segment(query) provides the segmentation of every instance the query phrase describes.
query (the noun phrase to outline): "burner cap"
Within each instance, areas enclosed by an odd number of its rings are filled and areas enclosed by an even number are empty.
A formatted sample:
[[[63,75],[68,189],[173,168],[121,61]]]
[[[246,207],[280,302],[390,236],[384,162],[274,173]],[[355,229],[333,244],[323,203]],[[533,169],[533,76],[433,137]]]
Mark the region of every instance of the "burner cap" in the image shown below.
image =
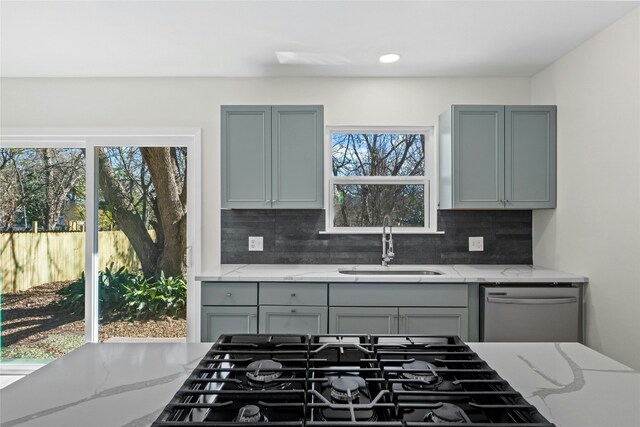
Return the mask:
[[[404,369],[408,369],[417,370],[415,369],[425,370],[422,372],[402,372],[402,376],[406,379],[417,380],[423,382],[427,384],[431,384],[436,383],[439,379],[439,375],[435,372],[436,366],[430,363],[425,361],[415,360],[415,361],[403,364],[402,366]]]
[[[254,422],[259,422],[262,417],[259,407],[255,405],[247,405],[240,408],[238,415],[236,419],[237,422],[247,422],[245,423]]]
[[[438,390],[441,391],[455,391],[463,389],[460,385],[448,380],[445,380],[439,385]]]
[[[359,377],[352,378],[344,377],[340,377],[332,381],[331,386],[331,396],[337,400],[342,401],[357,400],[359,396],[359,385],[357,379]]]
[[[467,423],[471,422],[465,412],[459,407],[455,405],[448,403],[442,403],[440,407],[432,410],[425,418],[425,421],[428,421],[436,423]]]
[[[278,378],[282,375],[282,372],[277,370],[282,368],[282,364],[278,362],[268,359],[263,360],[258,360],[251,363],[246,367],[250,370],[246,374],[248,379],[258,382],[267,382],[272,381]]]

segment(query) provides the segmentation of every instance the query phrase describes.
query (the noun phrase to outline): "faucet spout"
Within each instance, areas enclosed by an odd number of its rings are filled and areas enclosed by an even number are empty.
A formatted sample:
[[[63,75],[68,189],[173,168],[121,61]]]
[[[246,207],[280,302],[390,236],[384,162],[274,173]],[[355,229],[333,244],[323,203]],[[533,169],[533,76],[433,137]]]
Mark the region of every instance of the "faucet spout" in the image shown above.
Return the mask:
[[[387,266],[389,261],[391,261],[394,257],[393,244],[392,223],[390,215],[385,215],[383,219],[382,240],[382,266]],[[389,225],[389,236],[387,239],[386,225],[388,221]]]

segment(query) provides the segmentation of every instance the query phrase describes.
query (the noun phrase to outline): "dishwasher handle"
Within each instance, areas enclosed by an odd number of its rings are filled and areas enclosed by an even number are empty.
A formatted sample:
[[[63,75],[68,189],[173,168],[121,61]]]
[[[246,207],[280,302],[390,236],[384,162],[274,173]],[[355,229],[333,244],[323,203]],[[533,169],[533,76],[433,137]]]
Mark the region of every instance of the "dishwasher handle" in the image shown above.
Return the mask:
[[[487,297],[487,303],[513,304],[540,305],[547,304],[545,305],[556,304],[568,304],[577,303],[577,297],[566,297],[544,298],[520,298],[498,297]]]

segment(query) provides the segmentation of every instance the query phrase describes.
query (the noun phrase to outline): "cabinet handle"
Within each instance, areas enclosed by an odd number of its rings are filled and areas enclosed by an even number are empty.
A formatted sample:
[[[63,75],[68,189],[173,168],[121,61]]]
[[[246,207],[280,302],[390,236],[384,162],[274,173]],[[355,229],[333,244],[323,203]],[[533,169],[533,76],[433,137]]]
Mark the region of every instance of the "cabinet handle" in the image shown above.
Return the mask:
[[[291,297],[296,297],[296,293],[291,293]]]
[[[227,297],[231,297],[232,295],[232,293],[231,292],[227,292],[226,295]]]
[[[295,309],[291,309],[291,313],[296,313],[296,310]]]

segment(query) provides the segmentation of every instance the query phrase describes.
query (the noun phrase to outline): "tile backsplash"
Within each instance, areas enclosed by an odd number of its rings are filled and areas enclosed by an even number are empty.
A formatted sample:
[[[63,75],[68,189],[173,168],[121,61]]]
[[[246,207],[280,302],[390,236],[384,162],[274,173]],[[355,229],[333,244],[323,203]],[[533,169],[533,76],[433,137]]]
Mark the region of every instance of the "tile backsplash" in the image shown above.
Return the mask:
[[[222,230],[221,259],[222,264],[379,264],[381,260],[381,234],[319,234],[325,227],[325,210],[222,210],[221,215]],[[390,264],[532,264],[532,214],[531,210],[519,211],[447,211],[438,211],[438,228],[446,233],[434,235],[416,234],[394,234],[395,259]],[[468,237],[484,236],[484,252],[468,252]],[[248,251],[248,236],[263,236],[264,250],[260,252]]]

